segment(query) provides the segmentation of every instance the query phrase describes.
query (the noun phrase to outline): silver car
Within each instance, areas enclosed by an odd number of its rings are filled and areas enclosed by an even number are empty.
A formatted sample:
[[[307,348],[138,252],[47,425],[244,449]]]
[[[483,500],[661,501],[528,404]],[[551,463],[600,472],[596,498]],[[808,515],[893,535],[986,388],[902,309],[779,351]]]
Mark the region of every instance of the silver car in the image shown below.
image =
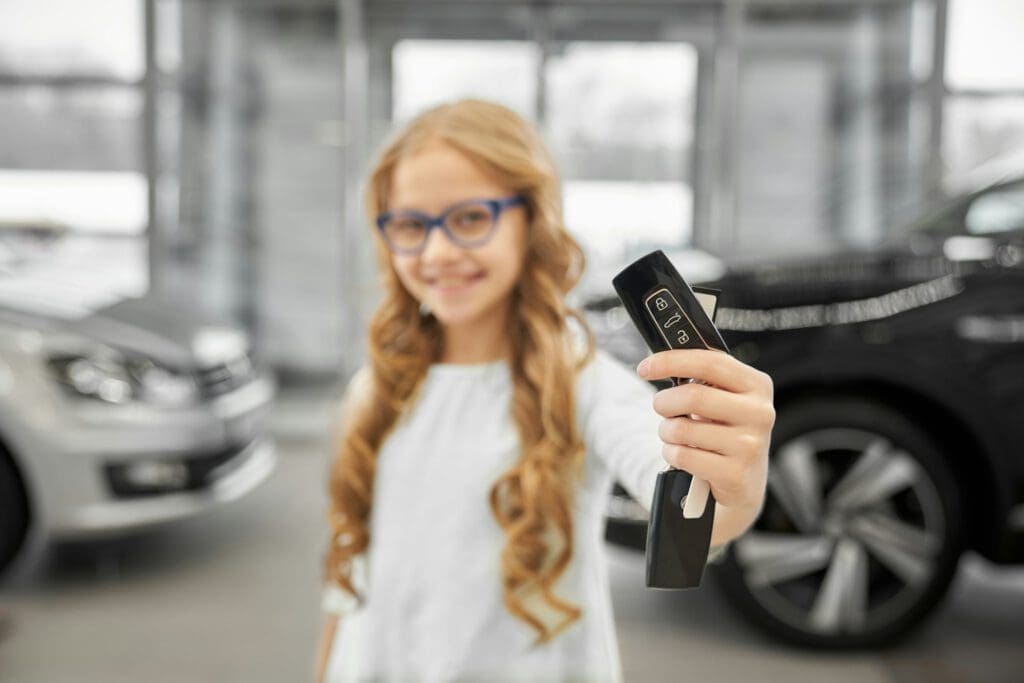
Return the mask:
[[[193,515],[216,504],[236,499],[254,488],[272,472],[277,457],[265,423],[276,390],[273,378],[253,365],[248,337],[239,329],[199,318],[152,298],[125,299],[78,318],[26,313],[0,304],[0,570],[12,562],[31,534],[46,538],[89,537],[139,528]]]

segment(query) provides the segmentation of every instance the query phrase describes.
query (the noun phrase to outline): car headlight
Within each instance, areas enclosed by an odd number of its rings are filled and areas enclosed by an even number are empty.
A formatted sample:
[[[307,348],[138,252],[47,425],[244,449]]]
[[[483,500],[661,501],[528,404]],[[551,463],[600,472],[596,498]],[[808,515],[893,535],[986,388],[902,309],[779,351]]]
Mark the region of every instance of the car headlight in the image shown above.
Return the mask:
[[[128,358],[111,349],[103,349],[87,354],[63,355],[50,358],[50,366],[59,382],[65,389],[78,396],[92,398],[113,404],[122,404],[135,401],[171,406],[185,405],[196,400],[199,394],[195,379],[191,373],[177,371],[161,366],[148,358]]]
[[[199,396],[198,386],[194,376],[190,373],[180,373],[160,366],[147,359],[136,364],[132,371],[138,382],[140,399],[147,402],[165,405],[184,405],[195,401]]]

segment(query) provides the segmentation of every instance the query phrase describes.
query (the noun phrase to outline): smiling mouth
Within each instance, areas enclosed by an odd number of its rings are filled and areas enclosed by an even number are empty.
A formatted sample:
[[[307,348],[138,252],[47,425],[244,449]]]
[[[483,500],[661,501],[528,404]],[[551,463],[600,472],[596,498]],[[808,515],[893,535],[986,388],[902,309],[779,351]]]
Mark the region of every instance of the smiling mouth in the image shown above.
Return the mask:
[[[484,277],[483,273],[478,273],[473,275],[462,277],[441,277],[426,280],[429,287],[443,291],[458,290],[479,281]]]

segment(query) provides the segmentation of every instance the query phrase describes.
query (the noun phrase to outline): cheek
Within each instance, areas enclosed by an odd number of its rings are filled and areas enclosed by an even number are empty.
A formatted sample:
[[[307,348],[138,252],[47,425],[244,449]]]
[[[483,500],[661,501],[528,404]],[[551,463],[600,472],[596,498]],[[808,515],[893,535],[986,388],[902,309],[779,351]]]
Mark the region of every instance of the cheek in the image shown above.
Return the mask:
[[[392,266],[400,281],[410,293],[415,293],[417,289],[417,282],[415,276],[415,267],[416,269],[415,259],[392,256]]]
[[[513,283],[518,281],[522,275],[526,258],[527,246],[527,227],[520,221],[509,230],[501,246],[501,255],[507,276]]]
[[[507,258],[507,276],[509,289],[512,290],[521,279],[523,275],[525,260],[525,252],[521,247],[516,250],[509,252]]]

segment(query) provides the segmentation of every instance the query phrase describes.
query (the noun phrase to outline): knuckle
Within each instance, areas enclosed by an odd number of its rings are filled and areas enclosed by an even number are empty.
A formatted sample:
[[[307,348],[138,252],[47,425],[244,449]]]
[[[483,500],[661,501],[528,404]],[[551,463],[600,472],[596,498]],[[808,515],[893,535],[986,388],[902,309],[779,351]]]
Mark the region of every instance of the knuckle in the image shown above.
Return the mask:
[[[751,414],[751,425],[760,432],[766,431],[770,431],[774,424],[775,418],[775,411],[771,403],[765,403],[760,403],[755,406]]]
[[[747,433],[743,433],[738,437],[740,454],[747,459],[754,457],[761,451],[762,440],[759,435]]]

